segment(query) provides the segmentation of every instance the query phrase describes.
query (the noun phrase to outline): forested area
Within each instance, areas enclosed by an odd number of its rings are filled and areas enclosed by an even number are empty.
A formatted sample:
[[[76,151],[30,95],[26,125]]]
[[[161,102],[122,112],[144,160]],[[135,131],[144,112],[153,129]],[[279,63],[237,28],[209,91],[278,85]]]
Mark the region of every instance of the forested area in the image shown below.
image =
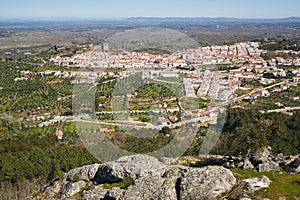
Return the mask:
[[[66,172],[74,168],[81,166],[99,162],[84,148],[79,145],[75,145],[59,142],[53,134],[49,134],[44,137],[39,137],[36,133],[26,138],[22,136],[11,139],[5,139],[0,141],[0,183],[1,181],[0,193],[3,198],[23,198],[38,191],[42,185],[51,180],[62,176]]]
[[[228,112],[227,121],[223,129],[223,133],[218,144],[212,153],[216,154],[231,155],[246,155],[249,149],[252,152],[264,146],[271,146],[275,155],[281,153],[287,155],[295,155],[300,153],[300,123],[299,125],[300,117],[300,112],[294,112],[293,116],[286,115],[278,113],[262,114],[256,110],[230,109]]]

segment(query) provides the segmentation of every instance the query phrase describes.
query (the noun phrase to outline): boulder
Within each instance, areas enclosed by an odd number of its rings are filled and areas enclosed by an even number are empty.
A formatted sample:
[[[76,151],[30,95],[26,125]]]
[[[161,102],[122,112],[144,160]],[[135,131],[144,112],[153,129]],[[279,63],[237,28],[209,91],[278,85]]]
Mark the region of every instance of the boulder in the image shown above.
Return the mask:
[[[271,181],[268,177],[264,176],[261,176],[261,177],[246,179],[242,181],[241,181],[240,185],[243,186],[244,190],[243,191],[248,194],[254,193],[255,192],[264,188],[268,188],[271,182]]]
[[[271,182],[271,181],[268,177],[264,176],[260,176],[262,177],[259,177],[247,179],[242,180],[235,188],[230,194],[230,198],[236,199],[240,199],[244,197],[248,197],[255,192],[264,188],[268,188]]]
[[[258,165],[258,171],[261,172],[266,172],[275,171],[279,171],[280,169],[279,164],[275,162],[271,161],[267,162],[266,162]]]
[[[83,167],[72,169],[74,170],[69,171],[65,177],[65,178],[64,182],[68,181],[72,181],[77,182],[75,181],[81,180],[85,181],[89,181],[93,179],[96,174],[97,171],[100,165],[101,164],[91,164],[93,165],[88,165]],[[74,178],[77,179],[79,180],[76,180],[74,180]]]
[[[273,159],[273,156],[271,154],[271,147],[264,147],[260,149],[255,152],[253,156],[253,160],[254,164],[258,164],[268,162]]]
[[[236,180],[231,171],[223,167],[215,166],[207,166],[209,167],[194,169],[188,169],[183,175],[180,181],[180,199],[216,199],[216,197],[229,190],[236,184]]]
[[[263,147],[255,152],[251,160],[251,162],[255,169],[260,172],[279,171],[280,169],[279,164],[280,163],[276,162],[276,158],[271,154],[271,147]]]
[[[246,158],[245,160],[244,158],[243,168],[244,170],[249,169],[254,169],[254,167],[248,158]]]
[[[295,174],[300,173],[300,158],[296,158],[295,160],[286,166],[284,168],[285,171],[291,174]]]
[[[299,158],[299,155],[293,156],[294,155],[285,156],[281,153],[282,154],[278,154],[275,158],[275,162],[277,162],[280,166],[284,166],[283,167],[288,165],[294,161],[298,158]]]
[[[113,182],[117,182],[124,178],[124,177],[129,176],[134,179],[136,179],[139,177],[147,175],[160,176],[164,174],[166,167],[164,164],[157,159],[153,157],[145,155],[135,155],[133,156],[129,156],[123,157],[115,161],[107,163],[100,165],[94,177],[93,182],[99,184]]]

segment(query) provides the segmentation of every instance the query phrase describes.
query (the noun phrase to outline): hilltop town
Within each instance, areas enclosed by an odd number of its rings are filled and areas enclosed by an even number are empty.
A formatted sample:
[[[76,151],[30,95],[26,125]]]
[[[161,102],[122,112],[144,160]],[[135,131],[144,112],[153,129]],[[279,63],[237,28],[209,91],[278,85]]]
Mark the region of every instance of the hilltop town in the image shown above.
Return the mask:
[[[179,122],[193,118],[199,119],[204,123],[216,121],[217,112],[228,105],[235,106],[235,103],[243,100],[256,99],[260,97],[269,97],[272,93],[285,90],[300,82],[300,52],[290,50],[276,51],[277,56],[268,60],[264,58],[268,51],[260,49],[260,42],[244,42],[226,46],[218,46],[202,47],[191,49],[186,49],[169,54],[153,54],[142,52],[130,52],[126,51],[116,54],[109,50],[109,45],[106,41],[102,46],[89,45],[89,50],[74,55],[70,57],[55,55],[50,58],[48,62],[52,63],[56,66],[61,66],[63,70],[53,70],[49,67],[47,70],[38,72],[42,76],[55,77],[61,79],[70,79],[71,85],[84,84],[99,84],[98,80],[103,79],[106,83],[116,80],[120,80],[128,78],[139,72],[142,78],[154,81],[156,84],[167,85],[181,85],[183,89],[183,96],[169,95],[161,102],[155,102],[159,105],[157,109],[152,111],[169,114],[169,117],[163,116],[156,119],[161,128],[165,126],[175,127]],[[115,113],[119,113],[125,110],[114,110],[106,98],[105,100],[100,96],[99,110],[94,111],[99,115],[109,115],[109,117],[102,117],[106,122]],[[182,108],[183,101],[196,98],[202,105],[195,108]],[[47,126],[62,121],[67,121],[65,116],[56,116],[53,120],[41,122],[40,126]],[[14,78],[15,81],[25,81],[31,76],[33,72],[26,70],[19,71],[22,76]],[[286,112],[297,108],[282,108],[282,104],[275,102],[279,105],[278,110],[260,110],[260,112],[281,112],[291,114],[291,112]],[[138,110],[130,110],[131,113],[147,114],[148,110],[143,108]],[[71,97],[69,96],[59,96],[57,102]],[[132,96],[133,99],[139,100],[137,94]],[[149,98],[145,103],[157,100]],[[148,120],[142,120],[144,123],[154,121]],[[136,120],[139,121],[143,117],[139,116]],[[44,115],[39,117],[39,119],[45,119]],[[170,104],[170,100],[178,103]],[[113,124],[118,122],[109,120]],[[153,127],[149,123],[148,127]],[[298,99],[295,95],[294,99]]]

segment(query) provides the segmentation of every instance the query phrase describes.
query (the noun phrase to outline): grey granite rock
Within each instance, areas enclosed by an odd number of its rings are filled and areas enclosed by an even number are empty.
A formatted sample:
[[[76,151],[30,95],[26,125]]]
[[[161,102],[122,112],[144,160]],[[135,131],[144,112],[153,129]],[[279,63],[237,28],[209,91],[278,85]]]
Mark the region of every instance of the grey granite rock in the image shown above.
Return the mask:
[[[286,166],[284,167],[285,171],[286,171],[291,174],[295,174],[300,173],[300,158],[296,158],[295,160]]]
[[[231,191],[230,197],[234,199],[239,199],[247,197],[255,192],[265,188],[268,188],[271,182],[271,181],[268,177],[264,176],[260,176],[262,177],[251,178],[242,180],[235,188],[232,192]]]
[[[175,200],[179,199],[183,200],[204,199],[216,199],[219,195],[232,189],[237,182],[231,171],[221,166],[210,166],[202,168],[192,168],[180,166],[167,165],[150,156],[142,155],[133,155],[135,156],[122,157],[116,161],[103,164],[96,164],[74,169],[68,172],[63,179],[52,184],[44,190],[45,199],[76,199],[93,200],[108,199],[133,200],[154,199]],[[131,177],[134,183],[124,188],[114,187],[110,189],[102,184],[109,184],[123,181],[124,177]],[[111,187],[116,185],[110,185]]]
[[[181,179],[180,188],[180,199],[214,199],[221,194],[229,190],[236,184],[236,180],[231,171],[222,167],[216,166],[209,166],[204,168],[192,169],[187,169],[183,175]]]
[[[258,165],[258,171],[261,172],[266,172],[275,171],[279,171],[280,169],[279,164],[275,162],[271,161],[267,162],[266,162]]]

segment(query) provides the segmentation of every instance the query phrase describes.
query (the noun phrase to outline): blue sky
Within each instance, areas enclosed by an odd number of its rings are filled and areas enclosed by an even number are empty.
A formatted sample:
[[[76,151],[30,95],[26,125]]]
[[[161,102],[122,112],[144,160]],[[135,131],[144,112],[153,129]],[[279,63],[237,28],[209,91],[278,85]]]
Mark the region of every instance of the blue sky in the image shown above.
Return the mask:
[[[227,17],[250,18],[278,18],[294,16],[300,16],[300,0],[0,0],[0,18],[13,18],[32,17],[36,18],[43,17],[73,17],[96,18],[116,18],[139,17]]]

